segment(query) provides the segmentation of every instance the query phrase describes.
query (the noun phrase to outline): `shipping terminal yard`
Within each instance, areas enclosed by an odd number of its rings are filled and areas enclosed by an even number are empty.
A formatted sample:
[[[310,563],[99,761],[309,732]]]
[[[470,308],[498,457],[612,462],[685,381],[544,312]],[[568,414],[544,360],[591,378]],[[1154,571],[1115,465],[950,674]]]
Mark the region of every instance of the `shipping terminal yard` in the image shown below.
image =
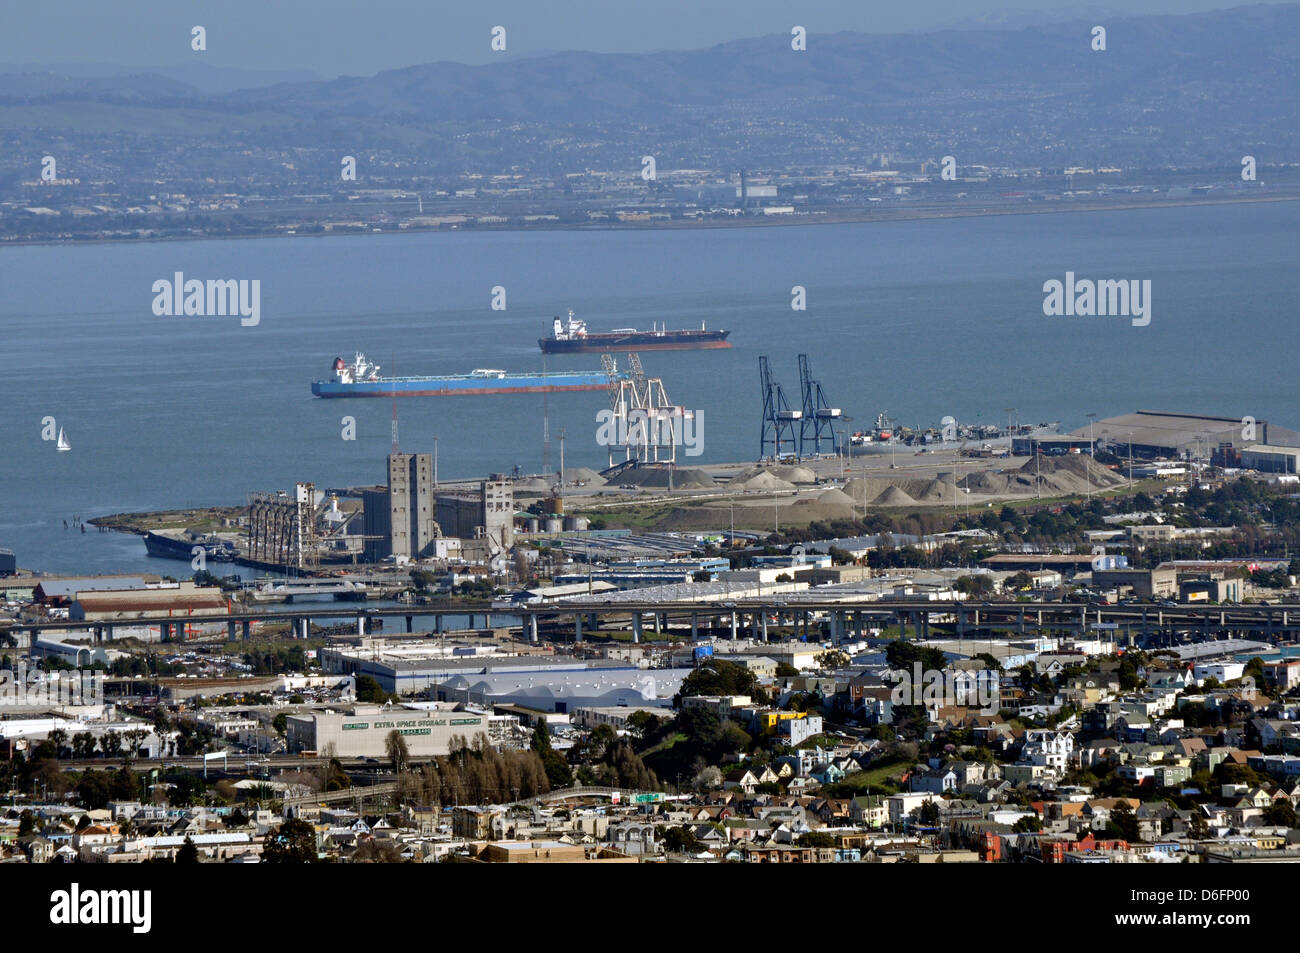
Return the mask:
[[[1108,730],[1127,739],[1196,735],[1169,707],[1180,691],[1195,705],[1254,706],[1284,734],[1300,681],[1300,505],[1300,434],[1258,418],[1135,410],[1064,433],[1056,423],[965,424],[947,416],[935,426],[906,426],[883,412],[857,430],[800,353],[797,391],[785,392],[766,356],[760,357],[754,461],[693,462],[696,412],[673,402],[665,379],[647,374],[636,351],[622,351],[580,382],[608,401],[596,440],[605,466],[566,465],[566,432],[560,429],[556,470],[440,480],[438,453],[400,450],[397,395],[485,400],[513,388],[562,389],[574,380],[480,369],[458,378],[383,378],[363,356],[335,361],[331,397],[392,396],[393,444],[370,485],[252,490],[241,504],[75,518],[62,530],[137,533],[157,572],[70,577],[20,568],[17,554],[0,550],[0,640],[28,692],[0,718],[0,736],[21,759],[51,758],[79,793],[103,758],[159,767],[169,778],[151,797],[167,802],[169,785],[197,785],[256,814],[219,814],[218,834],[108,834],[119,810],[147,833],[156,810],[132,801],[84,818],[64,860],[158,860],[195,850],[205,861],[256,862],[277,857],[285,827],[299,821],[324,860],[510,861],[511,844],[562,843],[565,862],[863,860],[982,862],[1078,852],[996,821],[1007,837],[917,835],[944,791],[985,798],[988,817],[1028,818],[1026,805],[1099,766],[1041,753]],[[669,809],[678,801],[705,807],[728,792],[761,793],[804,809],[808,829],[796,839],[687,837]],[[944,761],[911,765],[895,732],[952,732],[997,747],[997,726],[1027,739],[1001,749],[959,792],[945,780]],[[534,766],[508,793],[479,782],[449,806],[425,786],[450,782],[471,738],[478,753]],[[1176,785],[1215,764],[1193,751],[1115,767],[1117,791]],[[1239,758],[1262,778],[1289,779],[1300,763],[1279,744],[1243,750],[1222,740],[1208,749]],[[1213,863],[1223,844],[1186,834],[1163,855]],[[729,754],[699,744],[708,723],[746,749]],[[353,829],[368,810],[394,832],[360,841]],[[805,813],[837,797],[860,807],[860,818]],[[1251,839],[1249,850],[1300,860],[1294,847]],[[1110,844],[1117,857],[1147,857],[1137,839]],[[504,818],[531,840],[502,839]],[[29,840],[26,859],[46,858],[47,847]],[[1145,688],[1124,669],[1141,661]],[[622,753],[603,762],[592,745]]]
[[[1113,768],[1116,790],[1147,796],[1217,767],[1212,751],[1282,784],[1300,761],[1275,742],[1251,749],[1224,739],[1166,753],[1165,736],[1200,741],[1207,730],[1177,718],[1173,704],[1246,706],[1269,733],[1286,734],[1300,681],[1300,508],[1300,434],[1260,419],[1144,411],[1098,419],[1070,433],[1051,425],[909,428],[880,417],[854,440],[801,356],[801,400],[787,400],[763,359],[758,460],[687,465],[635,421],[686,416],[634,359],[607,387],[621,442],[603,446],[605,468],[560,465],[553,473],[440,480],[436,453],[393,451],[376,462],[376,484],[252,492],[242,504],[96,517],[67,527],[141,534],[158,572],[78,577],[28,571],[0,550],[6,664],[39,688],[0,716],[0,735],[20,761],[48,759],[94,814],[62,848],[66,860],[170,860],[194,849],[206,863],[275,860],[286,827],[298,822],[322,859],[492,862],[543,842],[565,862],[997,862],[1104,849],[1133,863],[1149,855],[1144,838],[1099,840],[1088,830],[1025,834],[1012,829],[1041,801],[1103,766],[1041,751],[1099,733],[1120,735],[1133,759]],[[226,806],[182,836],[158,828],[175,818],[134,799],[100,803],[84,779],[120,755],[129,774],[154,764],[168,779],[149,796],[166,804],[175,785],[197,785]],[[674,804],[703,809],[731,793],[790,800],[808,819],[796,840],[692,834]],[[1300,858],[1285,842],[1261,844],[1263,814],[1221,836],[1162,834],[1163,856],[1205,861]],[[913,765],[896,738],[918,729],[992,751],[980,774],[953,788],[946,761]],[[471,737],[479,758],[536,766],[508,791],[456,777]],[[973,797],[985,833],[926,834],[947,793]],[[45,798],[12,808],[10,822],[40,812],[47,832],[65,815]],[[42,860],[55,848],[47,837],[14,848]],[[715,729],[741,752],[701,747]],[[362,817],[391,832],[355,835]],[[449,805],[431,784],[461,785]],[[844,803],[842,818],[809,809]],[[841,425],[819,436],[818,418]]]

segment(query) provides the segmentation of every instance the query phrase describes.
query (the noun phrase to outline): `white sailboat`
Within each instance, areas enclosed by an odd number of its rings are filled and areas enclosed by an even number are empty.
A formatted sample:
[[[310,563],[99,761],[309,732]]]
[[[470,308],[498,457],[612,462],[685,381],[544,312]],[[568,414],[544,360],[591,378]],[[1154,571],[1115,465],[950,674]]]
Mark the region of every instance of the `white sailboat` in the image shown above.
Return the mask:
[[[61,426],[57,440],[57,450],[60,452],[70,451],[72,449],[63,428]]]

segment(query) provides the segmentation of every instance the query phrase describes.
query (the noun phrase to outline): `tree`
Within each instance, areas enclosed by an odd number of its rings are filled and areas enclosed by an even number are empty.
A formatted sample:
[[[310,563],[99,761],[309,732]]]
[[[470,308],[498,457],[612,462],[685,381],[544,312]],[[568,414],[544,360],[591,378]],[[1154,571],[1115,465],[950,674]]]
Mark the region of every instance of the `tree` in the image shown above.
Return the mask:
[[[56,728],[48,733],[47,739],[54,748],[56,758],[62,757],[62,751],[68,740],[68,735],[65,730]]]
[[[89,810],[103,809],[107,804],[111,796],[111,781],[106,772],[90,769],[82,773],[76,786],[76,790],[82,806]]]
[[[291,818],[266,837],[261,860],[266,863],[311,863],[317,861],[316,837],[315,832],[311,825],[299,818]]]
[[[959,592],[970,597],[984,597],[992,594],[994,587],[993,580],[988,574],[959,576],[953,586]]]
[[[360,674],[356,678],[356,699],[361,702],[381,704],[389,700],[389,696],[372,676]]]
[[[1282,800],[1273,803],[1263,811],[1262,818],[1266,824],[1291,828],[1295,828],[1300,825],[1297,820],[1297,814],[1294,807],[1289,801]]]
[[[831,649],[815,655],[815,663],[824,671],[834,671],[845,667],[850,664],[851,660],[847,653],[840,650]]]
[[[662,842],[666,850],[671,852],[686,853],[697,852],[701,846],[700,842],[689,828],[682,826],[671,826],[664,829],[662,836]]]
[[[716,766],[706,766],[696,774],[693,780],[694,787],[699,790],[711,790],[721,787],[724,780],[720,769]]]
[[[191,838],[187,834],[182,845],[178,850],[174,858],[174,863],[179,864],[197,864],[200,862],[199,853]]]
[[[272,726],[279,736],[285,737],[287,732],[287,713],[281,712],[276,714],[272,720]]]
[[[799,836],[795,841],[796,846],[818,848],[833,848],[837,846],[837,841],[834,836],[823,831],[810,831]]]
[[[1112,827],[1119,833],[1122,838],[1130,843],[1139,842],[1138,820],[1131,806],[1126,799],[1120,799],[1111,811],[1107,827],[1108,831]]]
[[[573,782],[572,772],[567,762],[551,746],[549,731],[544,721],[539,720],[531,740],[531,748],[541,759],[551,788],[562,788],[571,786]]]
[[[71,736],[71,748],[75,759],[82,760],[88,760],[95,757],[96,740],[93,734],[89,732],[79,732]]]
[[[23,837],[32,834],[35,828],[35,816],[30,809],[24,809],[19,817],[19,823],[18,836]]]
[[[401,732],[395,729],[388,733],[385,740],[385,751],[392,765],[394,772],[399,774],[406,770],[409,760],[409,749]]]

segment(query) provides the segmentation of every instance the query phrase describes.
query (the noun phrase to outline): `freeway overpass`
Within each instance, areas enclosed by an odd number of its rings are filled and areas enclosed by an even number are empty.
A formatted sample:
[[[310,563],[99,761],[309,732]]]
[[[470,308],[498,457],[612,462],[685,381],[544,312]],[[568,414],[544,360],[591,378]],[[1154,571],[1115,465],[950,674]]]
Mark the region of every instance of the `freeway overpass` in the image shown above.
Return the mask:
[[[406,633],[414,632],[415,619],[433,620],[428,631],[439,634],[453,631],[445,625],[447,617],[468,617],[470,631],[481,617],[484,627],[519,627],[530,641],[538,641],[543,624],[552,634],[582,642],[585,633],[598,631],[602,624],[632,629],[633,641],[641,641],[646,623],[661,634],[673,629],[699,639],[701,632],[767,640],[769,624],[783,626],[814,639],[847,640],[874,624],[898,625],[904,633],[926,638],[936,623],[960,636],[972,631],[1006,630],[1025,635],[1043,629],[1066,632],[1113,631],[1128,637],[1176,633],[1250,633],[1266,638],[1300,635],[1300,603],[1233,605],[1102,605],[1094,603],[902,599],[881,600],[858,595],[809,592],[721,601],[701,600],[646,602],[587,599],[493,609],[487,606],[450,609],[402,608],[314,608],[190,616],[169,619],[92,621],[13,622],[8,629],[18,633],[88,632],[95,643],[112,640],[114,627],[143,623],[162,624],[165,637],[179,642],[186,623],[226,624],[229,641],[247,640],[254,623],[287,623],[296,636],[306,637],[311,621],[353,621],[356,635],[366,635],[375,619],[404,618]]]

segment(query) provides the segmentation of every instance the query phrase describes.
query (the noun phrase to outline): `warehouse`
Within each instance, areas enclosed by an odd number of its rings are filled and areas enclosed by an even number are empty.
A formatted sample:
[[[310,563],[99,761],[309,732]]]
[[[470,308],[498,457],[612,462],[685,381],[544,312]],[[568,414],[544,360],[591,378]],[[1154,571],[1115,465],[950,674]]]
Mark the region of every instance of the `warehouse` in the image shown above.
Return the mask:
[[[375,679],[384,691],[408,696],[416,695],[457,676],[463,676],[471,680],[490,674],[529,674],[545,678],[554,672],[586,671],[607,663],[532,655],[507,655],[492,646],[457,643],[416,643],[402,647],[379,641],[359,648],[330,647],[321,651],[321,664],[327,671],[358,676],[367,675]]]
[[[638,707],[669,708],[684,679],[692,669],[597,668],[577,671],[563,670],[503,673],[494,672],[480,676],[456,676],[432,688],[429,695],[440,701],[454,700],[477,705],[489,706],[507,703],[545,712],[574,713],[580,708]]]
[[[1242,468],[1269,473],[1282,473],[1295,474],[1300,472],[1300,449],[1288,447],[1264,445],[1251,445],[1242,449],[1240,455]]]
[[[1239,448],[1256,444],[1273,444],[1287,446],[1300,446],[1300,433],[1270,424],[1265,420],[1246,415],[1217,416],[1139,411],[1134,413],[1096,420],[1092,427],[1082,426],[1068,435],[1078,440],[1090,440],[1102,447],[1110,447],[1123,457],[1131,447],[1134,457],[1207,458],[1223,443]]]
[[[359,705],[345,712],[328,711],[287,716],[286,737],[290,751],[332,751],[341,758],[385,757],[387,739],[394,730],[400,733],[412,758],[424,758],[450,754],[452,737],[460,736],[471,742],[477,734],[489,735],[489,715],[465,711],[461,706],[452,703],[417,710],[366,705]]]

